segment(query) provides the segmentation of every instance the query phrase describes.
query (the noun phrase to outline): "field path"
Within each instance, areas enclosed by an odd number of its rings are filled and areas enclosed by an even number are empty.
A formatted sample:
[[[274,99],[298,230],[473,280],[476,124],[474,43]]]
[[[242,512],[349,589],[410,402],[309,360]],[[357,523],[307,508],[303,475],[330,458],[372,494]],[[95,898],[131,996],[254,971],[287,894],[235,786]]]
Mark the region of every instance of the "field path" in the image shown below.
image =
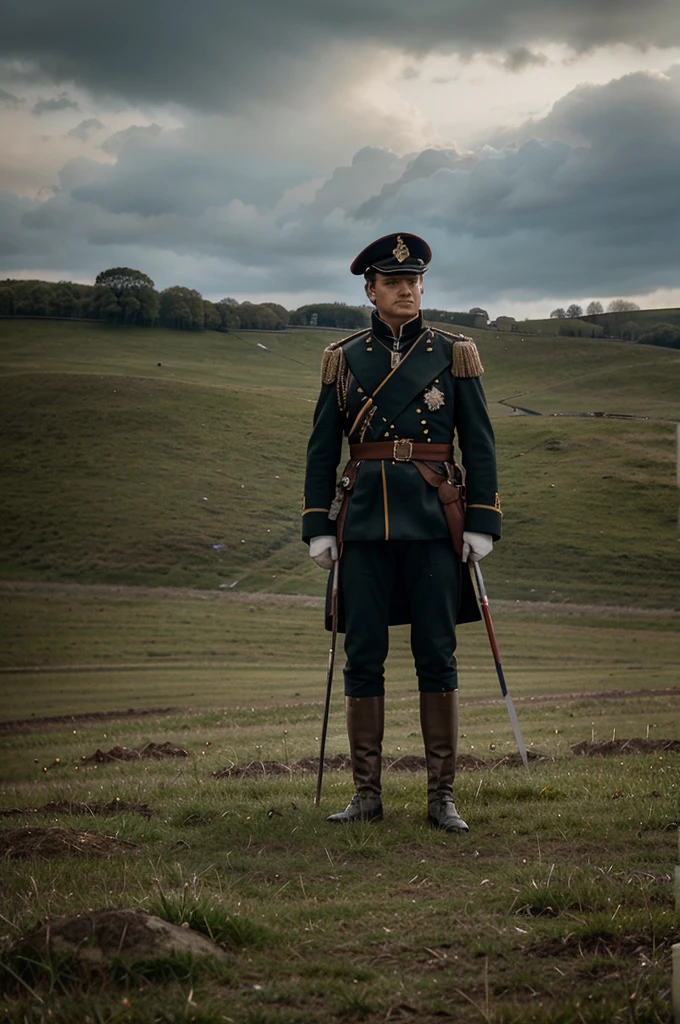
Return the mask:
[[[147,587],[113,584],[84,584],[63,582],[17,581],[0,580],[0,594],[9,595],[14,594],[37,597],[109,597],[124,600],[144,599],[244,602],[284,606],[293,605],[298,607],[319,608],[324,604],[324,597],[301,594],[281,594],[266,592],[203,590],[189,588]],[[680,618],[680,609],[643,608],[632,606],[577,603],[494,599],[493,607],[505,613],[572,616],[586,615],[607,618],[617,617],[654,618]]]

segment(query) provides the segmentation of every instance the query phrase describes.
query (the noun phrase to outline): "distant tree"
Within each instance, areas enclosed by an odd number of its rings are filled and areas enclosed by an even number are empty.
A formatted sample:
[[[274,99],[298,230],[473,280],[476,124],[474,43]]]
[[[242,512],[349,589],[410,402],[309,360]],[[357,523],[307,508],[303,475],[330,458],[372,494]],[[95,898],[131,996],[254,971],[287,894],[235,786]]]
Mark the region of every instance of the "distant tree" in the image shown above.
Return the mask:
[[[266,330],[272,330],[276,329],[279,322],[277,315],[269,308],[264,305],[247,302],[242,302],[236,310],[239,318],[239,326],[243,329]]]
[[[274,314],[277,319],[277,328],[285,328],[289,321],[289,312],[282,305],[272,302],[266,302],[261,305],[265,308],[270,310]]]
[[[583,315],[583,310],[581,306],[576,303],[572,303],[566,310],[566,317],[570,319],[578,318]]]
[[[16,313],[24,315],[29,315],[42,317],[51,315],[53,311],[51,301],[52,297],[50,287],[47,283],[40,282],[34,283],[32,287],[24,292],[16,307]]]
[[[318,327],[337,327],[350,330],[360,328],[368,325],[370,317],[370,307],[365,306],[357,307],[349,306],[343,303],[317,303],[303,306],[290,313],[289,324],[295,325],[310,326],[312,316],[316,314]]]
[[[185,330],[203,330],[205,321],[204,301],[200,293],[196,290],[178,286],[173,286],[161,292],[159,311],[162,322],[167,326]]]
[[[14,297],[13,290],[9,287],[0,287],[0,315],[8,316],[14,314]]]
[[[203,300],[204,314],[204,326],[206,330],[221,330],[221,315],[217,305],[207,300]]]
[[[140,288],[155,288],[153,280],[140,271],[129,268],[119,267],[100,272],[95,279],[95,286],[109,288],[118,297],[131,290],[136,290]]]
[[[633,341],[637,340],[640,335],[641,331],[640,325],[635,320],[629,320],[620,327],[620,336],[622,340]]]
[[[657,323],[639,336],[637,343],[647,345],[656,345],[669,348],[680,349],[680,327],[676,325],[665,323]]]
[[[610,302],[607,308],[607,312],[619,312],[636,311],[640,309],[639,305],[629,300],[623,299],[615,299]]]
[[[159,311],[159,299],[152,279],[140,271],[131,268],[119,267],[103,271],[95,278],[94,306],[98,315],[119,323],[132,324],[139,323],[150,325],[155,322]]]
[[[550,313],[550,318],[561,319],[565,319],[567,316],[566,309],[559,307],[555,309]]]
[[[477,320],[477,314],[472,314],[468,312],[443,310],[431,308],[423,309],[423,316],[426,321],[433,322],[449,323],[464,326],[475,327]]]
[[[601,302],[596,300],[590,302],[587,308],[587,315],[595,315],[602,314],[604,310]]]
[[[61,317],[73,317],[76,311],[78,299],[70,282],[60,282],[53,290],[52,299],[53,310],[55,314]]]
[[[489,318],[489,315],[487,311],[480,307],[474,307],[469,310],[470,314],[477,316],[484,317],[488,322]]]
[[[218,312],[220,319],[220,325],[218,329],[222,331],[227,331],[239,328],[238,303],[234,299],[225,298],[216,303],[215,307]]]

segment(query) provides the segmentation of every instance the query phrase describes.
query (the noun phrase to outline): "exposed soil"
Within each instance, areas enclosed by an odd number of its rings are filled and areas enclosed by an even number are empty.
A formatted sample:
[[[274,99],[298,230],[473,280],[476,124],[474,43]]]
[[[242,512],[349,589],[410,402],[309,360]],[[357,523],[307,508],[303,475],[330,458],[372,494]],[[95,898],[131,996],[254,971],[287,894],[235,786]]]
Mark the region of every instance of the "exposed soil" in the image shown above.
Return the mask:
[[[92,802],[88,803],[66,800],[52,801],[35,808],[13,808],[0,810],[0,817],[8,817],[45,814],[74,815],[108,816],[120,813],[133,813],[149,819],[155,812],[146,804],[125,801],[120,798],[116,798],[108,802]]]
[[[639,738],[630,738],[595,742],[585,741],[572,745],[570,749],[573,754],[581,756],[617,756],[623,754],[661,754],[665,752],[680,752],[680,740],[665,740],[661,739],[655,740]]]
[[[184,712],[186,708],[172,707],[160,707],[156,708],[135,709],[101,712],[91,712],[59,716],[34,717],[27,719],[0,722],[0,734],[8,734],[43,731],[46,727],[58,727],[79,724],[79,725],[103,721],[174,714]]]
[[[48,952],[67,952],[75,954],[84,964],[95,965],[112,958],[136,961],[140,959],[158,958],[179,952],[186,952],[194,956],[207,956],[221,960],[228,960],[228,955],[212,941],[189,928],[174,925],[141,911],[129,909],[103,909],[72,917],[53,920],[22,939],[14,948],[34,949],[43,955]]]
[[[212,773],[216,778],[239,779],[254,779],[272,776],[284,776],[317,773],[319,764],[319,757],[309,757],[288,765],[281,762],[256,760],[242,767],[232,764]],[[486,760],[470,754],[459,754],[455,764],[458,771],[472,771],[484,768],[495,768],[500,766],[515,767],[522,767],[523,763],[519,751],[496,759]],[[388,757],[383,758],[383,769],[387,771],[420,772],[426,769],[425,757],[421,755],[404,755],[398,758]],[[340,754],[326,757],[324,761],[324,772],[351,771],[351,763],[349,754]],[[529,750],[527,755],[529,761],[548,761],[554,758]]]
[[[25,827],[13,829],[0,833],[0,856],[4,855],[14,859],[26,859],[36,855],[45,859],[74,854],[85,857],[108,858],[115,854],[136,852],[140,849],[138,844],[111,836],[89,833],[85,831],[54,826],[49,828],[35,827]]]
[[[190,756],[186,749],[172,746],[169,742],[158,744],[150,742],[142,748],[131,748],[119,746],[113,747],[107,752],[97,749],[94,754],[88,756],[82,755],[81,763],[94,763],[99,764],[113,762],[127,762],[145,759],[186,758]]]

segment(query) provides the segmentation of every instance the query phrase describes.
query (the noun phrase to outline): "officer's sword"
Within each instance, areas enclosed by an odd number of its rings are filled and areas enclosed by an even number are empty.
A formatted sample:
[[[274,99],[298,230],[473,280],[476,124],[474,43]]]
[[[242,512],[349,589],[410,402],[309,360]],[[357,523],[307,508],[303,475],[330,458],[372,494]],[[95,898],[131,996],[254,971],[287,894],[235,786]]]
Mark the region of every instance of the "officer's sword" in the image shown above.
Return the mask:
[[[332,684],[337,634],[338,618],[337,614],[339,571],[339,558],[334,562],[331,595],[331,613],[332,623],[331,644],[329,652],[324,713],[321,735],[319,762],[314,803],[316,807],[320,804],[324,765],[325,749],[329,717]]]
[[[527,752],[519,723],[513,703],[507,688],[489,608],[488,600],[480,567],[478,562],[470,560],[473,567],[482,608],[482,612],[488,635],[494,659],[501,690],[505,700],[513,731],[525,769],[529,772]]]

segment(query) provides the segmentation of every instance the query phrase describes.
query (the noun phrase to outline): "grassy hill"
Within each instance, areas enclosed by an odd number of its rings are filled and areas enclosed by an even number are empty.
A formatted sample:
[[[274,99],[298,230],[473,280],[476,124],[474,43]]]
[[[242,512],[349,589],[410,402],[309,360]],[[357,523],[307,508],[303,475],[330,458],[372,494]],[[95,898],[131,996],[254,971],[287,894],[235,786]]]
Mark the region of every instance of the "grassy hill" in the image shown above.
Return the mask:
[[[305,448],[318,386],[321,350],[338,332],[288,330],[279,334],[229,334],[113,329],[98,324],[14,322],[0,324],[3,495],[0,499],[0,577],[7,579],[59,580],[214,588],[236,583],[237,589],[320,593],[325,582],[298,539]],[[477,340],[487,372],[485,384],[498,439],[502,499],[506,515],[503,540],[485,566],[488,586],[500,597],[674,606],[680,589],[676,531],[675,434],[680,376],[680,353],[613,342],[510,335],[464,329]],[[581,415],[590,412],[635,416],[640,420],[599,419]],[[541,416],[512,416],[512,407],[535,410]]]
[[[618,337],[621,330],[625,325],[632,321],[638,324],[641,333],[655,325],[662,323],[680,326],[680,308],[670,308],[637,310],[587,315],[571,320],[549,318],[523,321],[518,323],[518,331],[534,334],[558,335],[561,328],[572,329],[577,332],[581,331],[583,336],[587,336],[592,326],[601,328],[605,336]]]

